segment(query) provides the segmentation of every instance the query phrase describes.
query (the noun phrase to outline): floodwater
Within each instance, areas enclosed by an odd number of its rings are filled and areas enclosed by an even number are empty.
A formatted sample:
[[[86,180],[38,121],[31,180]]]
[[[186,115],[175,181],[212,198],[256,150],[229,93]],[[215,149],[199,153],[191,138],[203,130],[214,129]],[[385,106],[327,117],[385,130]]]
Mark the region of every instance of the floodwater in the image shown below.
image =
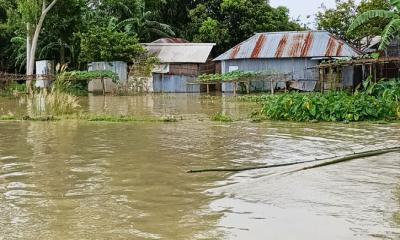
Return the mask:
[[[400,239],[400,226],[393,218],[400,209],[397,195],[400,185],[400,153],[392,153],[304,171],[294,171],[304,166],[251,171],[239,173],[215,173],[188,174],[186,170],[203,168],[253,166],[307,160],[400,145],[400,124],[381,125],[368,123],[353,124],[301,123],[276,122],[254,123],[244,120],[231,123],[218,123],[207,120],[213,113],[222,111],[243,119],[255,108],[252,104],[235,102],[221,97],[207,98],[182,94],[126,97],[90,97],[81,99],[84,111],[145,116],[174,116],[184,120],[173,123],[152,123],[148,122],[116,123],[73,121],[47,122],[0,122],[0,239],[234,239],[310,240],[315,239]],[[0,114],[22,112],[26,106],[23,100],[0,99]]]

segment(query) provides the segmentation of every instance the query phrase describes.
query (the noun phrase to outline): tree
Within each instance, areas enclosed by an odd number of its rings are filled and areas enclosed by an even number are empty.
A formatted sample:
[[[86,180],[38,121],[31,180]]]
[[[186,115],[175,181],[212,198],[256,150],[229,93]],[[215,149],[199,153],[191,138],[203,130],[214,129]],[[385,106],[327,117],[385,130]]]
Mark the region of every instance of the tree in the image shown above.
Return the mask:
[[[69,67],[73,66],[77,66],[77,62],[79,53],[79,43],[73,33],[86,30],[84,24],[82,17],[87,2],[83,0],[64,0],[58,2],[49,13],[43,26],[41,40],[38,46],[38,58],[53,59],[62,64],[68,63]]]
[[[331,9],[323,7],[321,11],[317,15],[316,22],[317,20],[317,28],[321,30],[326,30],[361,48],[361,40],[366,37],[367,40],[379,35],[384,27],[388,22],[376,19],[360,27],[356,30],[351,32],[348,31],[352,22],[359,16],[368,11],[374,9],[383,9],[390,10],[390,6],[386,0],[363,0],[357,5],[354,0],[336,0],[336,7]],[[365,44],[369,45],[368,40]]]
[[[130,17],[122,21],[115,26],[115,29],[123,29],[127,33],[133,35],[137,34],[140,40],[144,42],[149,42],[159,37],[167,37],[176,36],[169,25],[154,20],[154,13],[146,10],[146,6],[144,1],[139,1],[135,9],[130,9]]]
[[[296,30],[301,30],[300,26],[289,19],[289,12],[287,8],[283,7],[274,8],[269,5],[267,1],[263,0],[249,0],[243,1],[221,0],[209,0],[197,5],[190,13],[193,31],[192,36],[195,41],[212,41],[217,43],[217,51],[220,52],[246,39],[251,36],[256,32]]]
[[[92,27],[88,32],[77,34],[81,40],[80,49],[81,47],[80,58],[81,63],[87,63],[97,61],[122,61],[131,62],[137,56],[143,53],[144,51],[143,47],[139,44],[138,39],[127,34],[123,32],[118,32],[106,27]]]
[[[34,68],[38,43],[39,36],[42,29],[43,24],[47,14],[54,6],[58,0],[52,0],[48,5],[46,0],[17,0],[18,10],[22,17],[23,21],[26,25],[26,75],[28,76],[27,85],[28,89],[31,93],[32,77],[34,73]],[[41,10],[39,9],[41,4]]]
[[[400,28],[400,0],[390,0],[391,5],[393,10],[377,9],[379,10],[370,10],[358,16],[352,23],[348,30],[350,33],[373,20],[380,18],[382,19],[391,20],[386,26],[383,31],[381,35],[381,42],[378,50],[382,50],[386,49],[393,39],[399,34]]]

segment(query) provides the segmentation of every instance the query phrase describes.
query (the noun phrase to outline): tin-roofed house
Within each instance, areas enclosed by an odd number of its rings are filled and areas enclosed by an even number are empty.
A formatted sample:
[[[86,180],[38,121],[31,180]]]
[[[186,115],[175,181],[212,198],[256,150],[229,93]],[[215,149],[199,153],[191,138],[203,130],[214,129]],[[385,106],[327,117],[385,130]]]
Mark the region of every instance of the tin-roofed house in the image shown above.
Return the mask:
[[[358,56],[363,53],[344,41],[326,31],[304,31],[300,32],[280,32],[258,33],[219,56],[213,61],[221,61],[222,74],[237,70],[245,71],[268,72],[273,72],[290,75],[290,87],[305,91],[311,91],[315,90],[319,79],[319,73],[317,67],[320,62],[327,59],[342,58],[349,58]],[[272,86],[262,81],[255,81],[251,83],[251,91],[264,90],[269,90]],[[352,69],[347,69],[340,74],[344,75],[343,85],[352,84]],[[232,92],[233,88],[232,84],[228,83],[222,83],[222,92]],[[273,87],[279,87],[278,84]]]
[[[145,46],[151,55],[153,55],[159,59],[160,63],[153,71],[153,92],[194,93],[206,91],[202,85],[196,83],[196,78],[200,75],[206,73],[214,73],[216,69],[216,63],[212,61],[211,53],[215,44],[213,43],[190,43],[182,39],[161,39],[151,43],[145,44]]]

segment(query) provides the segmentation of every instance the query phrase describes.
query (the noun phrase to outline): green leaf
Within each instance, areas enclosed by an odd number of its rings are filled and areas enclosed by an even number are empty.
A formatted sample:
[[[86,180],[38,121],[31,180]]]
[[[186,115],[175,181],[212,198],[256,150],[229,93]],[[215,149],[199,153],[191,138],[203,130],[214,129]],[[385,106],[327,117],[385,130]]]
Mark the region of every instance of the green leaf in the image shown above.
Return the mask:
[[[398,33],[400,29],[400,18],[398,18],[393,20],[385,27],[379,48],[379,50],[383,50],[387,48],[394,38]]]
[[[400,11],[400,0],[390,0],[391,5],[395,6],[398,11]]]
[[[352,32],[359,27],[367,23],[371,20],[378,17],[383,18],[397,18],[399,17],[396,13],[385,10],[370,10],[372,11],[368,11],[360,15],[354,20],[349,28],[348,33]]]

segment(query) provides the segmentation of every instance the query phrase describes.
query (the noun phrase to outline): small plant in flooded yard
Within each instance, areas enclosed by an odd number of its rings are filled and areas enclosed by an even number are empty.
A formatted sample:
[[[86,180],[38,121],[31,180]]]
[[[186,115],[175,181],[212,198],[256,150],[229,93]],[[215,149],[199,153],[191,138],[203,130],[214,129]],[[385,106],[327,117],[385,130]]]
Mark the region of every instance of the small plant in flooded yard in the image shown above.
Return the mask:
[[[233,119],[229,116],[223,113],[219,112],[217,113],[213,115],[212,115],[210,119],[213,121],[222,122],[233,122]]]

